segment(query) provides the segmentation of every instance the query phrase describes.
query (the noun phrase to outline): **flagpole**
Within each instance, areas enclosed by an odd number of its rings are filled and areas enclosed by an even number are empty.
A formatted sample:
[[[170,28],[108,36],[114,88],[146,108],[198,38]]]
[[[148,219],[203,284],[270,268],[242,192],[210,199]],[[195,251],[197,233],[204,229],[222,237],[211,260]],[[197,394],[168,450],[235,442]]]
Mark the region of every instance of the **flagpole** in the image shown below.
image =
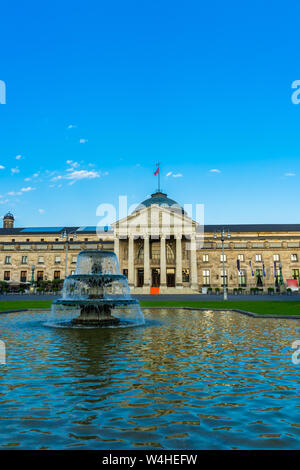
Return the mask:
[[[157,163],[158,171],[158,192],[160,192],[160,162]]]
[[[160,192],[160,172],[158,172],[158,192]]]

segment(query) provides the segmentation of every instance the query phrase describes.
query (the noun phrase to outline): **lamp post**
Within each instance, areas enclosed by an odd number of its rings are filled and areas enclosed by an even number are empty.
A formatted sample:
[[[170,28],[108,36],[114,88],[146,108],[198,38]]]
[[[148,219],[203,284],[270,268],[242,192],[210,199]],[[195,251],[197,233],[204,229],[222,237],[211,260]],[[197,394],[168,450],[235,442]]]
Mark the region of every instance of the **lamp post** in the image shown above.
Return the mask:
[[[35,265],[31,265],[33,266],[31,267],[32,273],[30,287],[30,291],[33,292],[34,290],[34,277]]]
[[[73,232],[68,233],[65,229],[61,234],[61,240],[66,240],[65,245],[66,243],[65,258],[65,279],[67,276],[68,256],[69,240],[69,236],[72,235],[75,240],[77,238],[77,234],[74,232]]]
[[[221,236],[222,246],[222,256],[223,276],[223,296],[224,300],[228,300],[227,289],[225,274],[225,265],[224,246],[224,242],[226,238],[225,229],[223,228],[220,230],[216,230],[214,234],[214,238],[217,239],[217,232],[220,232]],[[228,228],[227,235],[228,240],[230,237],[230,232]]]

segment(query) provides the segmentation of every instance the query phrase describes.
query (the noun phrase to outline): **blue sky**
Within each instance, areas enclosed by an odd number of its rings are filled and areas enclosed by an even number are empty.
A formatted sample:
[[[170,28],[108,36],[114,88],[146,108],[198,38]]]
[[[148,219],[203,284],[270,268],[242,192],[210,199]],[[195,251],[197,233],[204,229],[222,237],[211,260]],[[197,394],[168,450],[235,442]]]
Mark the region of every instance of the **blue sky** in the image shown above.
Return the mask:
[[[0,105],[0,213],[14,212],[17,226],[97,225],[96,207],[102,203],[117,204],[119,195],[128,195],[128,205],[140,202],[156,188],[155,163],[161,161],[161,185],[168,195],[183,204],[205,203],[205,223],[300,223],[298,207],[300,164],[300,106],[291,103],[292,81],[300,79],[299,42],[299,6],[270,1],[214,1],[128,1],[6,2],[1,8],[0,46],[1,50],[0,77],[7,85],[6,105]]]

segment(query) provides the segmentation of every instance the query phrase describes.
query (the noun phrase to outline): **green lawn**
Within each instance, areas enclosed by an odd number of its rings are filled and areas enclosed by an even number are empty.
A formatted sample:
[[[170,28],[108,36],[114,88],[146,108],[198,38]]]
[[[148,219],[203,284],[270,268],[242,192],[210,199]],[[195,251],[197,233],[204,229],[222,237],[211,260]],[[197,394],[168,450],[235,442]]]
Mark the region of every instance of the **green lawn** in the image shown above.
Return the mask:
[[[238,309],[252,312],[257,314],[300,315],[300,301],[144,301],[140,303],[142,307],[184,307],[207,308],[215,308]]]
[[[183,301],[141,301],[140,304],[143,307],[184,307],[207,308],[218,308],[237,309],[244,310],[260,314],[296,315],[300,315],[300,301],[220,301]],[[18,301],[0,301],[0,311],[37,308],[50,308],[52,302],[48,300],[22,300]]]

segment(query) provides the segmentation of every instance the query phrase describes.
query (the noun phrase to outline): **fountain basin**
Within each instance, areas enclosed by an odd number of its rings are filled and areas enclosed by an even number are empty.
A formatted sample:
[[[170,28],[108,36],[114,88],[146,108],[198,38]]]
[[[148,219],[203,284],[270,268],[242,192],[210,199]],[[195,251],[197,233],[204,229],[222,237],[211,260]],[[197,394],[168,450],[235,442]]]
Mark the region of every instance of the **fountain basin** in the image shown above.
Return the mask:
[[[115,253],[95,250],[88,250],[81,252],[78,256],[76,270],[76,274],[68,276],[64,281],[63,294],[62,298],[54,301],[52,305],[52,314],[65,316],[64,320],[76,325],[97,326],[103,327],[117,325],[120,323],[118,311],[123,314],[125,310],[128,316],[143,323],[143,315],[140,309],[138,300],[130,298],[130,292],[126,276],[122,275],[120,271],[117,257]]]

